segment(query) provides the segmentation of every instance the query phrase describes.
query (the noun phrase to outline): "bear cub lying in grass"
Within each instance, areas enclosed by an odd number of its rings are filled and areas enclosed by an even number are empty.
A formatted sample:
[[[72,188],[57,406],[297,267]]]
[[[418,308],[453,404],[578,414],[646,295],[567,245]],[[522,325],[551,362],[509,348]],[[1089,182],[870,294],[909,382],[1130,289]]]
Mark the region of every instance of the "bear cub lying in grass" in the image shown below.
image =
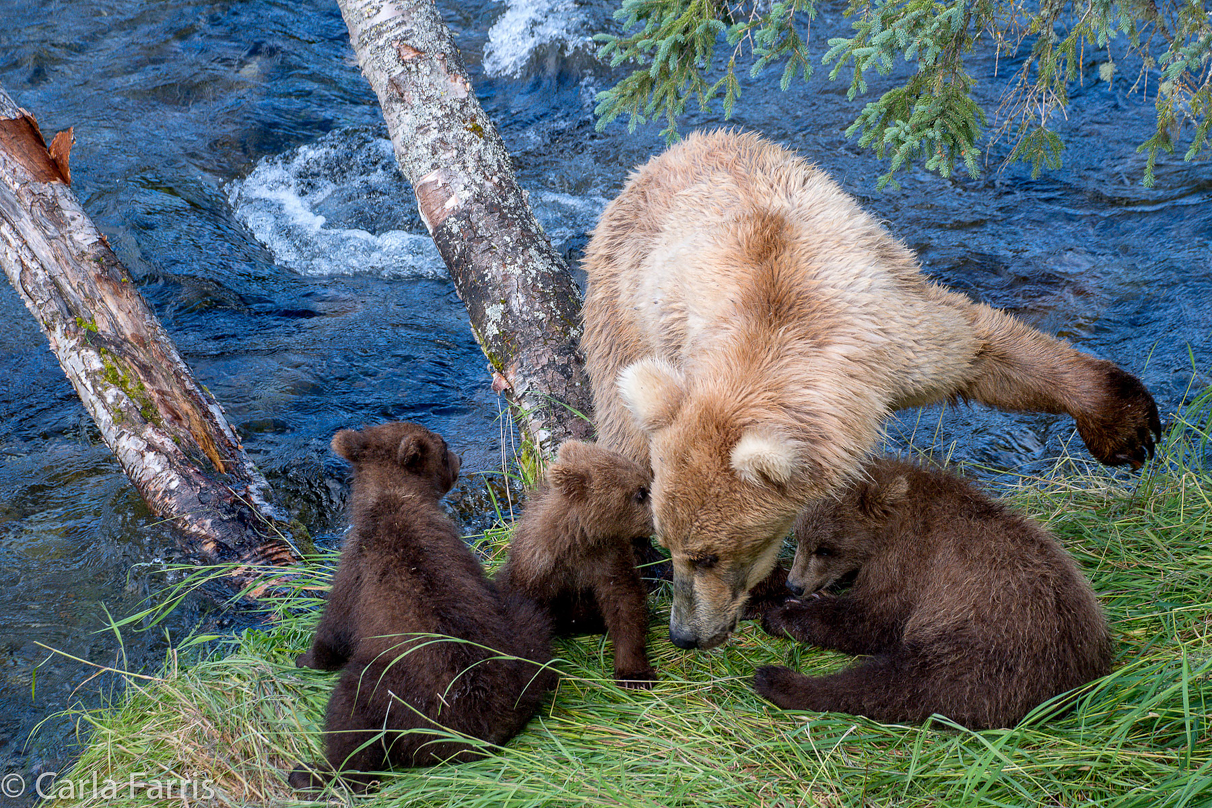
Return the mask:
[[[550,626],[546,615],[520,593],[498,594],[486,579],[480,565],[438,503],[456,480],[461,462],[440,436],[414,423],[388,423],[359,431],[343,430],[333,438],[332,449],[352,464],[351,531],[345,540],[331,592],[310,650],[297,659],[298,666],[343,671],[327,706],[324,735],[326,763],[296,769],[288,780],[297,789],[319,789],[335,775],[362,791],[388,766],[425,766],[446,760],[463,761],[484,757],[483,743],[501,745],[523,728],[556,677],[544,664],[550,660]]]
[[[853,713],[885,722],[922,722],[935,712],[972,729],[1013,726],[1039,703],[1110,672],[1111,646],[1107,626],[1090,586],[1058,542],[1035,522],[998,504],[955,475],[885,458],[867,466],[867,477],[851,487],[839,501],[825,500],[803,512],[796,525],[797,552],[787,586],[810,595],[767,612],[762,625],[769,633],[848,653],[872,655],[858,665],[828,676],[808,677],[783,667],[760,667],[755,678],[756,692],[783,708]],[[852,575],[854,585],[841,596],[820,591]]]
[[[614,452],[581,441],[569,441],[561,445],[556,462],[549,468],[545,483],[532,496],[516,526],[506,563],[495,579],[502,591],[520,591],[540,604],[551,614],[557,633],[568,634],[607,631],[614,646],[614,678],[621,687],[650,688],[656,676],[646,657],[646,637],[648,624],[647,589],[636,563],[648,565],[658,558],[649,541],[653,529],[648,493],[650,475],[635,463]]]

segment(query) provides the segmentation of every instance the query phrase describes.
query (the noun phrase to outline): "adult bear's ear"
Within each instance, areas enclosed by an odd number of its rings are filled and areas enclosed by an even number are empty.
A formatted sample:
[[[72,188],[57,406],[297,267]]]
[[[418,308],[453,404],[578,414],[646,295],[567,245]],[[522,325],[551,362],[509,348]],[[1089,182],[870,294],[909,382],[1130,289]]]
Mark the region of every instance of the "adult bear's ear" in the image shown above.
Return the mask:
[[[654,357],[649,357],[631,364],[620,373],[617,382],[620,395],[641,429],[650,434],[670,424],[683,403],[686,395],[685,380],[681,370],[668,361]]]
[[[773,484],[780,485],[789,483],[800,467],[799,444],[787,436],[777,427],[764,427],[758,426],[747,429],[733,448],[730,458],[732,468],[742,480],[755,484]]]
[[[356,462],[362,457],[367,447],[367,442],[364,436],[358,431],[346,429],[335,434],[330,445],[333,451],[351,463]]]

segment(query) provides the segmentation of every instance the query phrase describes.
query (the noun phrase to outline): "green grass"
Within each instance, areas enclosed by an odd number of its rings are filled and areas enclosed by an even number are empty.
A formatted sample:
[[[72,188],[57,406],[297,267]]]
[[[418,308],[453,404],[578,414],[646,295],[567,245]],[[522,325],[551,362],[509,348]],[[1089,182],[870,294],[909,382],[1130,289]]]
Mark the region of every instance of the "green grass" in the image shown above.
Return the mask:
[[[770,638],[748,622],[726,647],[710,652],[680,652],[665,638],[668,598],[656,598],[649,646],[662,678],[651,693],[619,690],[610,682],[610,646],[599,636],[557,642],[558,666],[564,675],[552,701],[501,754],[475,763],[393,773],[376,796],[327,795],[326,799],[377,806],[867,806],[1212,806],[1212,524],[1212,478],[1202,464],[1208,454],[1211,391],[1177,414],[1154,462],[1138,475],[1111,474],[1064,460],[1048,478],[1025,480],[1004,494],[1050,526],[1091,577],[1116,638],[1115,672],[1085,688],[1075,710],[1061,717],[1030,717],[1014,730],[972,732],[953,727],[884,725],[847,715],[782,712],[755,696],[749,683],[756,666],[781,662],[813,674],[848,664],[847,657]],[[274,805],[298,802],[284,780],[296,761],[319,758],[322,714],[335,675],[295,669],[292,658],[307,647],[329,570],[315,567],[281,586],[287,593],[263,627],[246,631],[196,662],[179,661],[190,652],[172,652],[158,677],[131,678],[117,704],[77,716],[88,745],[74,769],[56,787],[68,803],[116,805]],[[500,527],[483,536],[480,547],[498,564],[508,532]],[[185,778],[203,799],[165,797],[163,787]],[[119,784],[114,797],[92,798],[92,776]],[[64,783],[87,784],[68,795]],[[127,788],[132,776],[148,785]]]

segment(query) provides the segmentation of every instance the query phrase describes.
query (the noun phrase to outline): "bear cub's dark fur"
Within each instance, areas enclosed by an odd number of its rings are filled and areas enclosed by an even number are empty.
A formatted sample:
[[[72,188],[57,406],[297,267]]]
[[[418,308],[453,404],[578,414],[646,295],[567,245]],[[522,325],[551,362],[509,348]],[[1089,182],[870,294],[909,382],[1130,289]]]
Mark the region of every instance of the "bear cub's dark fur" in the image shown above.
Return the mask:
[[[545,614],[519,593],[498,595],[438,502],[457,479],[460,461],[440,436],[414,423],[388,423],[359,431],[343,430],[333,438],[332,449],[352,464],[351,522],[330,595],[310,650],[298,658],[297,665],[328,670],[344,668],[327,706],[324,735],[326,762],[313,768],[299,767],[289,778],[295,788],[319,788],[335,774],[362,790],[387,766],[425,766],[446,760],[465,761],[484,756],[481,745],[451,737],[449,730],[499,746],[517,733],[526,723],[554,681],[554,673],[542,665],[550,660],[550,624]]]
[[[649,689],[656,677],[645,652],[648,622],[647,589],[637,565],[653,560],[649,539],[653,530],[648,494],[649,473],[623,456],[590,443],[569,441],[561,445],[556,462],[549,468],[545,483],[532,496],[516,526],[506,563],[495,579],[501,589],[521,591],[547,609],[559,634],[607,631],[614,647],[614,677],[620,686]]]
[[[922,722],[935,712],[973,729],[1013,726],[1039,703],[1110,672],[1111,645],[1107,625],[1088,582],[1056,540],[1035,522],[1004,507],[955,475],[885,458],[868,465],[867,474],[837,501],[823,500],[802,514],[796,525],[797,553],[788,584],[794,591],[813,593],[767,612],[762,625],[770,633],[849,653],[872,655],[858,665],[831,675],[810,678],[781,667],[759,668],[754,683],[758,693],[783,708],[853,713],[885,722]],[[834,596],[820,591],[853,575],[849,592]]]

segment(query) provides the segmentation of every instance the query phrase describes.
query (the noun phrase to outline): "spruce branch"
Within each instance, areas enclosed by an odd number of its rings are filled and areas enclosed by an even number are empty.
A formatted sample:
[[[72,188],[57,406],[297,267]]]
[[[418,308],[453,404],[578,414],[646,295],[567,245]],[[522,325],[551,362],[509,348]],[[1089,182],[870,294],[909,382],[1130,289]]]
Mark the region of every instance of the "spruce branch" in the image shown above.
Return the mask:
[[[959,165],[976,177],[983,150],[1005,136],[1011,143],[1006,160],[1030,163],[1033,174],[1060,167],[1064,148],[1053,117],[1067,114],[1072,84],[1084,81],[1088,53],[1106,53],[1098,69],[1100,81],[1120,81],[1117,65],[1138,58],[1141,68],[1127,90],[1155,100],[1156,132],[1137,149],[1146,155],[1142,181],[1151,186],[1158,155],[1186,142],[1184,159],[1193,160],[1208,150],[1212,127],[1212,15],[1201,0],[995,0],[850,0],[851,35],[830,38],[822,56],[812,54],[810,33],[817,0],[620,0],[618,32],[598,34],[599,56],[614,66],[630,62],[634,71],[597,99],[598,128],[627,113],[630,127],[662,115],[666,119],[665,136],[672,141],[689,99],[694,96],[703,110],[722,97],[725,120],[731,117],[742,91],[736,72],[748,61],[751,78],[774,66],[782,66],[779,87],[785,91],[797,77],[808,80],[816,57],[830,67],[829,80],[847,80],[850,102],[879,85],[881,96],[865,104],[846,132],[890,164],[879,186],[893,182],[896,172],[915,164],[949,178]],[[999,60],[1025,54],[990,114],[973,97],[973,80],[964,67],[964,57],[979,48],[994,48]],[[898,60],[913,64],[916,72],[892,87],[886,79]],[[717,64],[716,48],[722,39],[732,51]],[[992,132],[984,132],[990,116],[995,121]]]

